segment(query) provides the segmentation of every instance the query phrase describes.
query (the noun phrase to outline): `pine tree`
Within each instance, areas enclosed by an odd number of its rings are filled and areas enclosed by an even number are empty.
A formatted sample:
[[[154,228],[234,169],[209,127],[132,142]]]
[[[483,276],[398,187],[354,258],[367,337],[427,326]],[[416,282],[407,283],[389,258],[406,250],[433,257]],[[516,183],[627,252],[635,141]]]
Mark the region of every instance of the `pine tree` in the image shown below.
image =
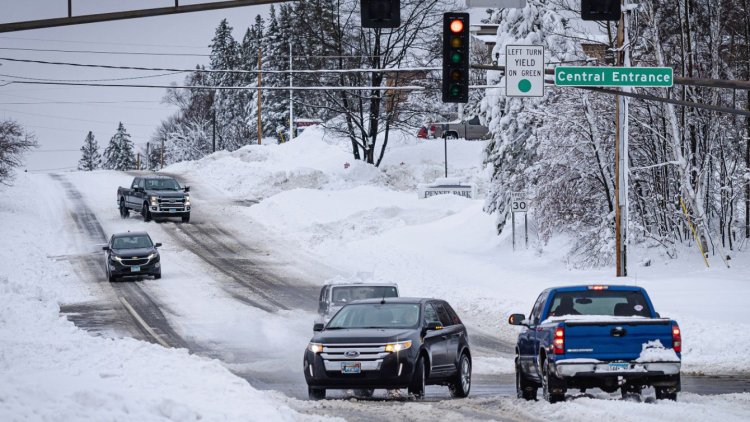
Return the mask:
[[[269,24],[265,37],[267,47],[264,52],[264,69],[271,70],[288,70],[289,45],[284,36],[284,32],[277,17],[275,8],[272,4],[270,13]],[[277,136],[278,131],[283,131],[288,125],[288,93],[283,90],[270,90],[263,93],[262,118],[263,132],[264,136]],[[283,74],[267,74],[263,85],[277,87],[288,86],[289,75]]]
[[[238,105],[243,100],[239,90],[217,90],[212,110],[216,113],[217,131],[217,149],[235,150],[247,142],[243,138],[243,128],[246,124],[242,110]],[[232,28],[224,18],[217,28],[211,44],[210,65],[211,70],[238,70],[240,61],[240,46],[234,39],[232,35]],[[242,78],[239,74],[231,72],[212,73],[212,81],[215,86],[235,86],[242,82]]]
[[[135,168],[135,162],[134,145],[122,122],[120,122],[117,130],[114,136],[110,139],[110,143],[104,152],[104,159],[105,161],[104,168],[123,171]]]
[[[81,148],[82,157],[79,161],[78,166],[78,170],[91,171],[100,168],[102,164],[102,160],[98,144],[92,132],[89,131],[84,141],[84,144]]]

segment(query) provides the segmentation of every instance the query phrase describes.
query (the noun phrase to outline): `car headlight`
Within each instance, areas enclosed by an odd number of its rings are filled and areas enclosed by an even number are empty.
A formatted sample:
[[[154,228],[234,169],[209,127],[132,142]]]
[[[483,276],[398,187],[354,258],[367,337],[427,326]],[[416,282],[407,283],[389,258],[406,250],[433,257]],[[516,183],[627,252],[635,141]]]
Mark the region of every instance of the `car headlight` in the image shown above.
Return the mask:
[[[398,352],[409,349],[412,345],[412,341],[410,339],[409,341],[405,341],[393,343],[386,344],[385,349],[386,352]]]
[[[318,343],[309,343],[308,348],[308,350],[312,352],[317,354],[323,351],[323,345]]]
[[[185,205],[190,205],[190,196],[188,195],[189,196],[185,196]]]
[[[157,205],[158,197],[154,196],[151,196],[150,199],[151,205]]]
[[[154,259],[159,256],[158,255],[157,253],[154,253],[150,254],[147,258],[150,260]]]
[[[122,263],[122,258],[121,258],[118,256],[111,256],[112,259],[120,263]]]

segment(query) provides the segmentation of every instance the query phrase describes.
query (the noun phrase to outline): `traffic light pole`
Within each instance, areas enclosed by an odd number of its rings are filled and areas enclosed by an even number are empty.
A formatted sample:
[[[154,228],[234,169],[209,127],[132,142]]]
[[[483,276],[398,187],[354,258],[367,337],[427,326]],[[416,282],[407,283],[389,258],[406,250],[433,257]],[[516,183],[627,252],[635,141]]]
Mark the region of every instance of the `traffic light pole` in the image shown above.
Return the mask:
[[[293,89],[291,89],[293,86],[293,75],[292,71],[293,63],[292,49],[293,47],[290,41],[289,48],[289,88],[290,86],[289,95],[289,135],[288,139],[291,140],[294,138],[294,118],[293,95]]]
[[[618,95],[616,105],[615,169],[616,176],[615,185],[615,205],[616,277],[627,277],[628,205],[628,96]],[[618,65],[625,67],[630,67],[629,46],[629,41],[627,29],[627,0],[622,0],[623,10],[618,28],[617,39]],[[627,92],[631,90],[627,87],[623,87],[622,91]]]

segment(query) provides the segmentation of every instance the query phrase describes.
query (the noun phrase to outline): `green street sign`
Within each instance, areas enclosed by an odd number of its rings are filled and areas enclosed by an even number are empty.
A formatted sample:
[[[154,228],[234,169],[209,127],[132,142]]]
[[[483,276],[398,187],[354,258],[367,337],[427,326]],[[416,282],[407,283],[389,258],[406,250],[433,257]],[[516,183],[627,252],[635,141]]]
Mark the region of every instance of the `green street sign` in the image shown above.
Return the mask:
[[[673,69],[669,67],[587,67],[559,66],[555,69],[555,86],[591,86],[600,87],[604,86],[613,87],[629,86],[634,87],[673,87]]]

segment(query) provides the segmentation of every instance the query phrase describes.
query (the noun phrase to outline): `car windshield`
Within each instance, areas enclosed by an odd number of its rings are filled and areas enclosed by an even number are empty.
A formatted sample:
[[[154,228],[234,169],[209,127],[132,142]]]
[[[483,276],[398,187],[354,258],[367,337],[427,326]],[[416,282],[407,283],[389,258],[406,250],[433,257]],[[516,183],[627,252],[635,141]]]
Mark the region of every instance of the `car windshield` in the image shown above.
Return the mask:
[[[165,178],[161,178],[157,179],[145,179],[145,189],[152,190],[180,190],[181,188],[177,181],[173,179]]]
[[[397,289],[392,286],[339,286],[333,287],[332,294],[332,302],[340,307],[355,300],[378,298],[389,298],[398,296]]]
[[[419,323],[420,305],[418,304],[397,303],[375,304],[365,303],[367,304],[351,304],[344,307],[336,314],[326,327],[328,329],[363,328],[413,328]]]
[[[593,290],[576,292],[558,292],[555,296],[549,311],[549,316],[580,315],[623,316],[634,316],[651,317],[651,310],[642,292],[634,291]]]
[[[151,240],[148,236],[144,235],[134,235],[130,236],[125,236],[115,237],[113,240],[112,249],[131,249],[148,248],[153,245]]]

